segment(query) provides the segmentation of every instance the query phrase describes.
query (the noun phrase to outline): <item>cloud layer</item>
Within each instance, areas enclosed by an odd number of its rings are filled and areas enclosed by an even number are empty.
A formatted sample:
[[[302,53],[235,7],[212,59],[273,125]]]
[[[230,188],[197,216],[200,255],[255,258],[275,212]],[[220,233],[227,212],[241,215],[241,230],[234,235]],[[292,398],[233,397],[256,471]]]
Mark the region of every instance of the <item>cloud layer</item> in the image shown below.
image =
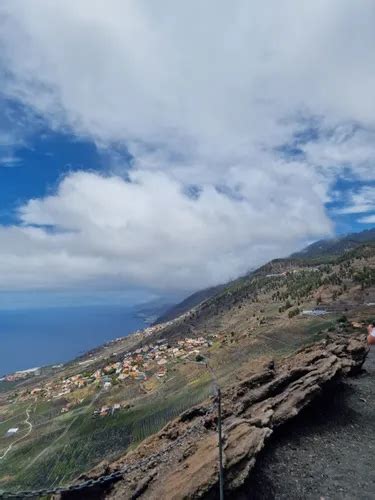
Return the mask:
[[[101,148],[125,146],[133,157],[132,167],[107,176],[82,171],[64,178],[53,196],[30,201],[20,208],[20,226],[0,228],[0,262],[3,288],[95,286],[101,287],[194,288],[227,280],[272,257],[288,253],[303,242],[332,233],[332,224],[323,207],[331,197],[331,189],[340,176],[362,182],[374,182],[375,66],[370,64],[375,46],[375,11],[372,0],[361,1],[361,6],[350,0],[263,2],[234,1],[178,2],[67,0],[63,2],[4,0],[0,6],[2,86],[6,95],[25,104],[56,129],[65,129],[92,139]]]
[[[329,230],[329,224],[315,194],[308,200],[294,194],[306,181],[304,175],[287,174],[280,164],[282,174],[273,179],[257,178],[257,196],[237,199],[206,185],[196,197],[183,190],[183,184],[160,172],[132,171],[128,180],[116,176],[105,177],[85,172],[71,174],[62,181],[56,194],[42,199],[32,200],[20,209],[21,227],[1,228],[0,237],[2,241],[0,267],[3,287],[59,287],[84,284],[94,286],[139,286],[163,289],[189,289],[229,279],[248,269],[255,262],[260,262],[279,252],[291,251],[302,235],[313,235],[323,229]],[[278,194],[282,183],[285,199],[281,200]]]

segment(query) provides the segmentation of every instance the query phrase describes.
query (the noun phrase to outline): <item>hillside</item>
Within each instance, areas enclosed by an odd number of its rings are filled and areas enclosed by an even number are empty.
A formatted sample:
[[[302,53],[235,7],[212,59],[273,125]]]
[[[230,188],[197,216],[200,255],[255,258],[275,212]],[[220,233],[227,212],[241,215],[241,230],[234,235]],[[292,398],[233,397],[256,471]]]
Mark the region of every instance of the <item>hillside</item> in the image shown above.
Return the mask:
[[[261,267],[257,272],[274,273],[281,272],[291,266],[296,265],[300,265],[304,260],[308,264],[323,262],[337,257],[366,243],[375,243],[375,228],[356,233],[352,233],[341,237],[316,241],[299,252],[293,253],[288,259],[276,259]],[[154,324],[160,324],[174,319],[207,300],[219,294],[223,291],[234,285],[239,281],[247,280],[253,275],[253,271],[246,274],[242,279],[236,280],[228,284],[224,284],[198,291],[189,296],[179,303],[166,310],[163,314],[158,317]]]
[[[301,350],[293,357],[276,364],[270,361],[249,376],[227,388],[222,395],[222,422],[224,438],[225,488],[227,498],[235,498],[237,491],[245,482],[257,459],[258,455],[278,429],[305,408],[318,394],[340,378],[353,375],[360,370],[368,350],[362,335],[354,339],[344,333]],[[217,443],[217,410],[215,400],[212,399],[183,414],[165,427],[160,433],[148,439],[133,452],[111,464],[102,464],[89,476],[94,482],[101,474],[107,474],[109,478],[107,485],[97,487],[98,492],[106,492],[104,497],[119,500],[164,498],[170,500],[201,498],[218,498]],[[61,495],[63,499],[75,498],[69,493]]]
[[[154,325],[160,324],[172,320],[185,313],[199,304],[204,301],[214,296],[222,290],[226,285],[218,285],[218,286],[205,289],[196,292],[189,296],[181,302],[168,308],[163,314],[158,317],[154,323]]]
[[[320,258],[314,257],[310,259],[290,258],[274,260],[246,276],[220,288],[220,292],[206,300],[175,320],[162,331],[169,338],[183,334],[188,335],[220,330],[233,331],[237,333],[256,329],[272,324],[274,320],[287,317],[292,313],[297,315],[304,308],[328,305],[330,309],[339,309],[344,302],[359,303],[364,300],[363,290],[347,286],[355,284],[366,286],[374,286],[374,259],[375,239],[348,251],[342,250],[339,255],[326,254]]]
[[[372,242],[375,240],[375,228],[374,228],[357,233],[352,233],[341,237],[324,240],[320,240],[306,247],[306,248],[299,252],[292,254],[291,258],[312,258],[336,255],[342,255],[344,252],[352,250],[365,243]]]
[[[0,383],[0,489],[9,490],[47,488],[69,484],[81,475],[105,461],[111,463],[120,459],[185,411],[211,398],[217,384],[226,389],[256,373],[267,363],[283,364],[285,359],[306,346],[321,342],[329,335],[355,336],[365,331],[363,325],[375,316],[375,246],[371,240],[341,254],[325,255],[320,261],[316,257],[276,259],[248,275],[232,282],[175,319],[149,327],[128,337],[115,340],[65,365],[23,378],[6,380]],[[10,437],[5,435],[9,428],[19,428],[17,434]]]

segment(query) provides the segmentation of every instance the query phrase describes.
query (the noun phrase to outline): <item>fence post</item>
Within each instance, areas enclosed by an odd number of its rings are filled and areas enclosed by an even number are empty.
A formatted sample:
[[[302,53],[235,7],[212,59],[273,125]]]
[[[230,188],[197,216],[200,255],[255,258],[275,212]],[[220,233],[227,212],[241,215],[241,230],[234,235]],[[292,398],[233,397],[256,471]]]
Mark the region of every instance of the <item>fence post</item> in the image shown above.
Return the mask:
[[[224,484],[223,465],[223,461],[222,438],[222,426],[221,403],[221,390],[218,386],[217,395],[218,393],[218,433],[219,455],[219,482],[220,500],[224,500]]]

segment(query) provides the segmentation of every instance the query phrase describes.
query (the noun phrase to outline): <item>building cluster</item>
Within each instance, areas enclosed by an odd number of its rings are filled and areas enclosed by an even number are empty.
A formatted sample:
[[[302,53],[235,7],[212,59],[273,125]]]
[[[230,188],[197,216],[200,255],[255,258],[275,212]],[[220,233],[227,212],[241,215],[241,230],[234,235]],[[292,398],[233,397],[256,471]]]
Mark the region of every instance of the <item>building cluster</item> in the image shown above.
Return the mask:
[[[52,380],[33,388],[30,391],[26,390],[22,392],[23,399],[27,399],[29,397],[40,397],[49,401],[61,398],[79,389],[81,389],[94,382],[95,380],[93,377],[85,374],[79,374],[57,380]]]
[[[104,417],[112,415],[117,411],[121,409],[122,405],[120,403],[116,403],[111,406],[103,406],[99,409],[94,410],[93,415],[95,417]]]
[[[186,338],[179,341],[173,346],[169,345],[166,339],[157,340],[154,344],[148,344],[133,351],[126,353],[122,361],[118,361],[107,365],[95,372],[95,376],[99,381],[104,376],[113,375],[117,381],[122,381],[127,379],[142,380],[146,380],[150,374],[156,374],[157,377],[161,378],[165,376],[167,372],[167,367],[169,362],[177,359],[185,359],[190,355],[199,355],[201,347],[208,347],[210,342],[200,336],[199,338]]]
[[[36,376],[41,374],[41,368],[37,367],[36,368],[26,369],[28,370],[17,371],[11,374],[5,375],[7,376],[2,377],[2,380],[9,382],[11,382],[23,380],[28,378],[32,376]]]
[[[24,400],[37,397],[50,401],[63,398],[72,393],[91,385],[100,388],[105,391],[109,391],[113,386],[128,381],[136,381],[143,382],[154,376],[160,379],[166,376],[169,363],[181,359],[185,359],[190,356],[193,361],[201,349],[209,346],[211,342],[202,337],[197,338],[187,338],[180,340],[173,346],[163,339],[150,343],[124,354],[121,360],[110,362],[92,372],[86,366],[84,372],[56,380],[51,380],[30,390],[25,390],[21,396]],[[120,408],[114,407],[104,407],[93,414],[103,416],[112,414]],[[73,406],[84,399],[66,404],[62,409],[62,413],[68,412]]]

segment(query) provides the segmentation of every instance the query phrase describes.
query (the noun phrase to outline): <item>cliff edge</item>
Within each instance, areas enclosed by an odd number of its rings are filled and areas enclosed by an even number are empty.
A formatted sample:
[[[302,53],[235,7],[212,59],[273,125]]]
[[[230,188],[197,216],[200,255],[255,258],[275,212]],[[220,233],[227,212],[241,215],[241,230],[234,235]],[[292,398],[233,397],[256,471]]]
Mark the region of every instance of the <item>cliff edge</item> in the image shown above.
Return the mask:
[[[222,392],[222,414],[225,491],[232,494],[243,487],[256,463],[257,457],[275,431],[295,417],[310,403],[338,380],[359,372],[368,354],[368,349],[364,334],[352,336],[335,334],[322,341],[302,349],[279,363],[269,362],[259,371]],[[79,480],[90,478],[94,481],[101,476],[113,474],[113,481],[98,482],[87,490],[86,498],[134,499],[139,498],[150,499],[215,498],[218,490],[218,470],[217,401],[212,399],[186,412],[163,428],[159,433],[147,439],[133,451],[113,463],[102,463],[87,475],[83,476]],[[61,499],[74,498],[75,492],[61,494]]]

